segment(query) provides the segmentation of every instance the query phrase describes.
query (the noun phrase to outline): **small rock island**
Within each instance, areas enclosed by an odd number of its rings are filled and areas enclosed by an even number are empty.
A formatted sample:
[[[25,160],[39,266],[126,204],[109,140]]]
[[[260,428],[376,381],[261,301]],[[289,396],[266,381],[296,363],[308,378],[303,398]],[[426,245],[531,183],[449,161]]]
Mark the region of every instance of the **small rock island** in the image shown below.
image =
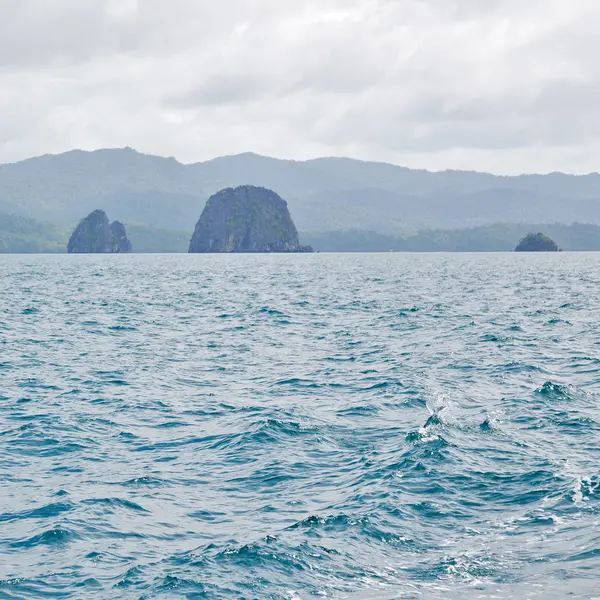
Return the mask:
[[[127,236],[124,225],[118,221],[110,222],[105,212],[101,210],[95,210],[81,221],[71,236],[67,248],[68,253],[128,253],[132,251],[132,245]]]
[[[558,252],[559,250],[558,245],[549,237],[542,233],[528,233],[519,243],[515,249],[516,252]]]
[[[189,253],[255,253],[312,252],[312,248],[300,245],[298,233],[288,209],[286,201],[273,191],[265,188],[246,185],[241,187],[223,189],[209,198],[194,231],[189,248]]]

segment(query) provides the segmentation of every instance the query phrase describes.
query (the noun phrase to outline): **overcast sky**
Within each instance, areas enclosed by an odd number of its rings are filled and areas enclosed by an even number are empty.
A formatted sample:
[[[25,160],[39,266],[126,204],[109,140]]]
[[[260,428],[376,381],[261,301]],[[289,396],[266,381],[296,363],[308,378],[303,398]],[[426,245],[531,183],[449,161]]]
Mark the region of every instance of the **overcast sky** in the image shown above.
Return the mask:
[[[600,170],[600,2],[596,0],[0,0],[0,161],[5,162],[50,152],[125,146],[190,162],[246,151],[287,158],[341,155],[431,169],[460,168],[505,173],[561,171],[581,173]]]

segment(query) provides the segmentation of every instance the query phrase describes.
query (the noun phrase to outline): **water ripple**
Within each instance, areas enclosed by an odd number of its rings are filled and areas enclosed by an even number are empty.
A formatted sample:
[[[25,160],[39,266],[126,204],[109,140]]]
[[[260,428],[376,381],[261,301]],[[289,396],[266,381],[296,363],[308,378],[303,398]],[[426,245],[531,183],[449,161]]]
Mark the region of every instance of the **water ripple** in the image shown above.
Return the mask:
[[[553,256],[486,255],[90,256],[1,256],[0,333],[0,599],[69,598],[180,598],[301,600],[317,597],[360,600],[491,598],[594,598],[600,573],[600,421],[598,387],[600,371],[600,255],[563,253]]]

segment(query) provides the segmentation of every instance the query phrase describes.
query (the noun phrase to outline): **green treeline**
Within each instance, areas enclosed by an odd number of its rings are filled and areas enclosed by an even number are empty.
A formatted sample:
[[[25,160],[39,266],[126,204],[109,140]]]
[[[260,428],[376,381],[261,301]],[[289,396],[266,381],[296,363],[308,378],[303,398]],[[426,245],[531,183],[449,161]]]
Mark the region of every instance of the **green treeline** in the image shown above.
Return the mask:
[[[560,248],[566,251],[600,251],[600,225],[574,223],[570,225],[562,224],[506,224],[502,223],[462,229],[439,229],[427,230],[401,236],[390,236],[368,231],[352,230],[321,233],[301,233],[304,242],[323,252],[385,252],[389,251],[434,252],[506,252],[513,251],[519,241],[530,231],[542,231],[556,242]]]
[[[395,236],[360,230],[342,230],[322,233],[308,232],[300,233],[301,241],[322,252],[386,252],[390,251],[435,252],[494,252],[513,251],[519,241],[530,231],[541,231],[550,237],[565,251],[600,251],[600,225],[574,223],[570,225],[560,224],[506,224],[502,223],[462,229],[432,229],[409,234]],[[66,252],[67,241],[72,230],[72,224],[61,226],[21,216],[8,215],[0,213],[0,253],[53,253]],[[159,228],[144,224],[125,223],[129,237],[136,253],[187,253],[192,231]]]
[[[0,253],[65,253],[73,225],[57,225],[21,216],[9,215],[0,213]],[[158,252],[171,253],[187,252],[191,235],[191,231],[170,230],[153,227],[149,225],[132,223],[127,225],[128,236],[132,243],[136,253],[154,253]]]

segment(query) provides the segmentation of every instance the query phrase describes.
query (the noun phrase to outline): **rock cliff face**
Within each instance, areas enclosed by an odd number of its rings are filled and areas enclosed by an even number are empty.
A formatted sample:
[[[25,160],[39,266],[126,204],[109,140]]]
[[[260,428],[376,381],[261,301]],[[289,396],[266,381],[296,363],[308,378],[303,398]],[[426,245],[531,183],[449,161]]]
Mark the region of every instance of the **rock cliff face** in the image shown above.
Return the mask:
[[[71,236],[67,247],[68,253],[108,253],[131,252],[132,248],[126,234],[125,228],[122,223],[116,221],[111,225],[105,212],[101,210],[95,210],[81,221]]]
[[[197,224],[190,245],[189,252],[193,253],[312,252],[310,247],[300,245],[297,230],[291,218],[286,202],[274,192],[265,188],[250,186],[241,186],[234,189],[230,188],[222,190],[209,198]]]
[[[554,252],[559,251],[557,244],[549,237],[542,233],[529,233],[520,241],[515,250],[517,252]]]
[[[111,252],[116,253],[128,253],[132,251],[132,245],[127,236],[125,226],[119,221],[115,221],[110,225],[111,233],[111,241],[112,245]]]

